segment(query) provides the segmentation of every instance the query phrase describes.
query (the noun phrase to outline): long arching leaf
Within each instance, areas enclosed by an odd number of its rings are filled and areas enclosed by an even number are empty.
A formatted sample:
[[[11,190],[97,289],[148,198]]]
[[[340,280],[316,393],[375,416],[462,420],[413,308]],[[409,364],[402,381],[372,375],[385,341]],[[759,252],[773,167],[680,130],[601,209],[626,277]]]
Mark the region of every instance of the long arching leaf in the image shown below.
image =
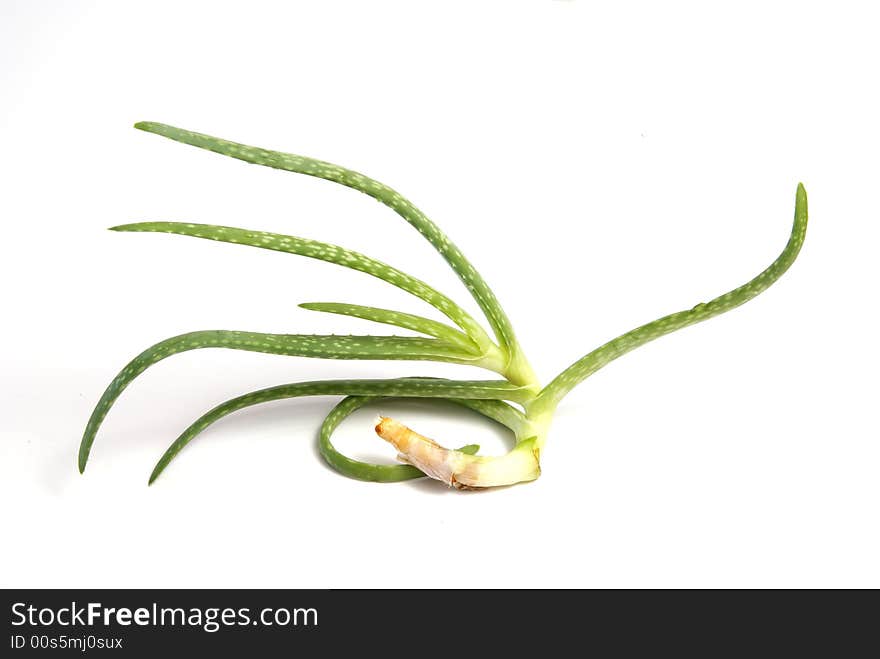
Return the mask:
[[[668,315],[623,334],[592,351],[566,369],[547,385],[530,407],[533,411],[538,412],[555,407],[564,396],[582,381],[610,362],[644,344],[677,330],[708,319],[740,306],[765,290],[780,278],[794,262],[804,241],[808,220],[807,196],[803,184],[797,186],[794,220],[789,240],[780,255],[764,270],[750,281],[708,302],[698,304],[690,309]]]
[[[397,311],[367,306],[344,303],[315,303],[300,303],[299,307],[309,310],[348,316],[399,327],[437,338],[471,352],[477,351],[477,346],[466,335],[443,323],[420,316]]]
[[[110,227],[112,231],[127,232],[153,232],[175,234],[235,244],[239,244],[299,255],[336,264],[368,274],[383,280],[425,301],[439,310],[463,329],[483,347],[491,346],[491,342],[478,322],[452,300],[424,282],[393,267],[370,257],[329,243],[280,234],[222,226],[175,222],[141,222]]]
[[[486,315],[502,346],[514,360],[525,363],[524,357],[518,354],[519,349],[511,323],[491,289],[457,246],[419,209],[395,190],[361,173],[327,162],[298,155],[250,146],[155,122],[138,122],[135,127],[167,138],[251,163],[321,178],[355,189],[390,207],[417,230],[442,256],[464,284]]]
[[[479,358],[437,340],[414,337],[331,336],[269,334],[220,330],[207,330],[188,333],[167,339],[145,350],[122,369],[106,389],[88,421],[79,450],[79,469],[83,472],[96,433],[112,405],[125,388],[148,367],[174,354],[200,348],[224,348],[285,355],[335,359],[371,359],[426,360],[478,365]]]

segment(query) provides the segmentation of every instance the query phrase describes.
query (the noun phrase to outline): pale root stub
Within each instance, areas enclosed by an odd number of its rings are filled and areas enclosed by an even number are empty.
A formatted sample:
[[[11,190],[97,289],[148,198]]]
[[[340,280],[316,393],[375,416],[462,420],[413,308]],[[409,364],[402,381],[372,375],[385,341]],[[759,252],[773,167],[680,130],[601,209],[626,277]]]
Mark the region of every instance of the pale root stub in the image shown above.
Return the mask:
[[[536,479],[540,474],[538,455],[531,442],[523,442],[504,456],[472,456],[460,451],[447,449],[436,442],[415,432],[403,424],[391,418],[379,416],[376,421],[375,429],[378,435],[393,445],[398,451],[398,460],[416,467],[427,476],[459,489],[503,486]]]

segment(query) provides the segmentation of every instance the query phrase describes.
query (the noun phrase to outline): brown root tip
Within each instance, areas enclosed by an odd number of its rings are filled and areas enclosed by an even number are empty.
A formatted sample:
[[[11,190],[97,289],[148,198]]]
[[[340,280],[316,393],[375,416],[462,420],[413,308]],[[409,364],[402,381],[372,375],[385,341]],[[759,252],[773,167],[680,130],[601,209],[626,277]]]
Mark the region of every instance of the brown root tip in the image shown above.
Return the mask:
[[[376,419],[375,424],[376,424],[374,429],[376,433],[382,436],[383,430],[383,426],[390,420],[386,417],[378,416]]]

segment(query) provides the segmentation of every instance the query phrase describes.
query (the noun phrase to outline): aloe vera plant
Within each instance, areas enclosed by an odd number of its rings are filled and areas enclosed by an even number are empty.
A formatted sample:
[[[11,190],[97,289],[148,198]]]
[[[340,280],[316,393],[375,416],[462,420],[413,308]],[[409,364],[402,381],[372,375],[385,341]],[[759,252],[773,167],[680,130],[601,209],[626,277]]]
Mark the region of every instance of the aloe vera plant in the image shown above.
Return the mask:
[[[673,313],[624,333],[578,359],[544,387],[539,384],[507,316],[491,289],[455,244],[413,204],[391,188],[360,173],[327,162],[236,143],[158,123],[141,122],[135,128],[255,164],[317,177],[360,191],[394,210],[426,239],[450,265],[485,314],[492,334],[453,300],[421,280],[366,255],[331,244],[286,235],[229,227],[179,222],[143,222],[112,227],[113,231],[170,233],[285,252],[330,262],[377,277],[415,296],[439,310],[451,323],[443,323],[413,314],[355,304],[318,302],[299,305],[306,309],[355,317],[411,330],[422,337],[274,334],[219,330],[197,331],[169,338],[145,350],[124,367],[106,389],[88,421],[79,450],[79,470],[84,471],[98,429],[118,396],[145,369],[168,356],[189,350],[212,347],[327,359],[424,360],[477,366],[501,375],[501,380],[456,380],[414,377],[389,379],[312,381],[280,385],[239,396],[212,409],[189,426],[168,448],[150,475],[151,484],[184,446],[215,421],[242,408],[270,401],[303,396],[336,395],[343,397],[323,421],[318,438],[320,453],[332,468],[345,475],[366,481],[393,482],[428,476],[459,488],[495,487],[533,480],[540,476],[540,458],[557,405],[574,387],[614,359],[658,337],[731,310],[759,294],[776,281],[795,261],[804,240],[807,223],[807,199],[803,184],[797,187],[793,228],[789,240],[778,258],[752,280],[707,302]],[[365,404],[388,398],[446,399],[506,426],[517,440],[513,449],[504,456],[480,456],[474,444],[451,450],[392,419],[380,417],[374,430],[397,449],[400,465],[377,465],[348,458],[335,449],[330,438],[342,420]]]

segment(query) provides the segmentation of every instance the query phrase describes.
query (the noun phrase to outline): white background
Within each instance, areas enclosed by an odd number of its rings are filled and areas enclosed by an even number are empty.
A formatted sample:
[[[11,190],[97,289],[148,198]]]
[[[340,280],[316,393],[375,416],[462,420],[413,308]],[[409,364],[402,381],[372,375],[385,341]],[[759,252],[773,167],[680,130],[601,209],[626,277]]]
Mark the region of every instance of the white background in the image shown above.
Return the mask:
[[[0,256],[3,301],[0,454],[0,586],[216,587],[471,586],[685,587],[880,586],[877,298],[880,43],[872,3],[740,2],[719,10],[716,3],[416,2],[180,3],[2,1],[0,20]],[[787,239],[799,179],[810,193],[811,228],[799,260],[774,288],[730,314],[657,341],[614,363],[574,391],[558,412],[537,483],[466,495],[434,483],[370,484],[342,478],[323,465],[314,448],[317,427],[333,398],[284,401],[240,412],[208,430],[148,489],[145,481],[156,458],[189,422],[218,402],[258,387],[323,377],[422,374],[491,378],[479,370],[427,363],[331,362],[214,350],[187,352],[154,366],[124,393],[102,427],[84,477],[74,467],[82,428],[107,382],[138,351],[169,335],[208,328],[285,332],[383,333],[382,326],[297,309],[301,301],[352,301],[430,314],[424,304],[368,276],[293,256],[173,236],[111,233],[105,227],[145,219],[200,221],[299,234],[356,248],[412,272],[465,302],[467,294],[429,245],[388,209],[364,196],[323,181],[243,164],[134,130],[136,120],[152,120],[337,162],[386,181],[421,206],[464,249],[502,299],[543,382],[602,342],[638,324],[711,298],[749,279],[775,258]],[[503,451],[506,437],[487,423],[421,405],[381,407],[448,445],[479,441],[487,452]],[[339,447],[358,457],[392,461],[392,450],[371,433],[371,408],[353,416],[340,431]]]

